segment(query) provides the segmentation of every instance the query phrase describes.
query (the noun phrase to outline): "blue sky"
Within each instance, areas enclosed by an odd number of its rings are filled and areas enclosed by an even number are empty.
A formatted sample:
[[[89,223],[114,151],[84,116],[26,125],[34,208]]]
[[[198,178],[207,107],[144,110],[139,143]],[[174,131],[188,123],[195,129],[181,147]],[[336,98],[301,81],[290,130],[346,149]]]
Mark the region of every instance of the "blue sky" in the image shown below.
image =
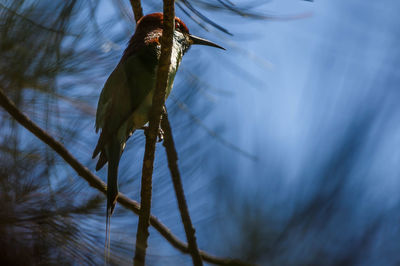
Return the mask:
[[[255,161],[223,145],[200,127],[194,129],[194,135],[207,140],[207,149],[199,156],[200,166],[193,170],[185,170],[185,160],[192,155],[184,152],[190,139],[178,137],[176,141],[182,164],[185,187],[201,247],[213,248],[213,252],[230,255],[229,250],[210,243],[210,236],[229,230],[236,231],[238,225],[231,221],[221,225],[217,221],[233,219],[228,210],[222,211],[213,209],[218,192],[214,184],[227,184],[239,196],[266,207],[260,211],[266,215],[274,214],[281,225],[315,193],[322,176],[324,166],[338,156],[335,152],[342,148],[350,153],[356,152],[357,156],[343,162],[350,164],[343,170],[340,164],[330,171],[344,176],[339,209],[331,220],[327,221],[322,234],[328,241],[317,237],[316,243],[322,242],[329,254],[341,253],[340,246],[360,238],[369,222],[381,215],[389,215],[399,202],[400,128],[399,104],[399,26],[398,13],[400,1],[317,1],[313,2],[281,0],[262,5],[256,11],[283,18],[287,15],[305,15],[300,19],[251,20],[210,12],[203,12],[228,29],[234,36],[225,35],[212,28],[207,32],[191,21],[177,7],[177,14],[186,22],[192,33],[209,39],[227,48],[226,51],[204,47],[193,47],[185,56],[175,82],[174,97],[179,98],[188,69],[195,72],[203,82],[212,85],[200,93],[195,107],[189,106],[194,114],[199,116],[207,127],[217,132],[225,140],[258,157]],[[371,253],[358,261],[362,265],[393,264],[396,258],[386,246],[391,246],[390,229],[398,236],[399,227],[383,218],[383,227],[376,236],[376,246],[369,248]],[[293,258],[312,253],[314,242],[305,240],[304,245],[293,252]],[[182,228],[166,214],[165,223],[183,237]],[[154,202],[154,211],[162,216],[163,205],[175,202],[169,198],[166,202]],[[102,19],[107,19],[111,11],[107,1],[101,8]],[[340,228],[344,234],[339,240],[334,237],[336,228]],[[171,116],[172,128],[179,129],[180,123]],[[230,176],[217,182],[217,174]],[[167,105],[177,105],[170,98]],[[138,197],[138,189],[130,195]],[[140,162],[140,156],[134,160]]]

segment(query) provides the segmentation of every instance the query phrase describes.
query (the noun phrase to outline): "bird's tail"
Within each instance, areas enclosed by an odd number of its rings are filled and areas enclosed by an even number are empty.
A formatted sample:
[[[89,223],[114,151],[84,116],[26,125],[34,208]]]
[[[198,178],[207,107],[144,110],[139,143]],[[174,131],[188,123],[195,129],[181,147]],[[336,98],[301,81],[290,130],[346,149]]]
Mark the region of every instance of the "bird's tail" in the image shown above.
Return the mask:
[[[105,250],[106,262],[108,263],[110,252],[110,221],[117,201],[118,191],[118,168],[120,156],[120,151],[121,147],[117,140],[116,143],[111,143],[108,145],[106,147],[108,162],[108,167],[107,190],[107,197],[106,230],[106,237]]]

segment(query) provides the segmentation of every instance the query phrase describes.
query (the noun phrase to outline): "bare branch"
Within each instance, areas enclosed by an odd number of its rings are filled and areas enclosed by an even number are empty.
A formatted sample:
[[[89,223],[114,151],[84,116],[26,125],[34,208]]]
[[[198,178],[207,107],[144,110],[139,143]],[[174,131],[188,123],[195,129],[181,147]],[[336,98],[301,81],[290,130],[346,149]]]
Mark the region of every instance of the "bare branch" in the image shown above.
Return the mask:
[[[148,135],[146,133],[146,141],[142,172],[141,193],[141,206],[137,231],[136,242],[136,248],[134,260],[134,265],[144,265],[146,253],[149,221],[151,205],[152,183],[152,178],[154,162],[155,148],[156,140],[161,117],[162,110],[165,100],[167,86],[170,66],[173,41],[174,23],[175,16],[174,11],[174,0],[164,0],[163,34],[161,40],[161,53],[158,65],[156,85],[152,101],[152,106],[150,111]]]
[[[130,1],[134,15],[136,23],[143,15],[143,12],[140,0],[130,0]]]
[[[0,90],[0,104],[15,120],[32,133],[56,152],[76,171],[78,175],[85,179],[90,185],[104,194],[106,194],[106,185],[100,178],[95,175],[87,168],[80,163],[65,147],[37,125],[18,109],[4,93],[1,87]],[[161,222],[155,216],[151,215],[150,218],[150,223],[170,244],[184,253],[188,253],[188,245],[172,234],[170,230]],[[247,264],[236,260],[220,258],[210,255],[203,251],[200,252],[203,259],[211,263],[222,265],[249,265]],[[120,192],[117,198],[119,204],[139,215],[140,208],[140,204]]]
[[[163,144],[167,153],[168,163],[177,199],[182,221],[185,231],[188,243],[189,249],[194,265],[203,265],[201,257],[198,248],[195,235],[195,230],[192,224],[189,212],[184,193],[183,187],[179,170],[177,163],[178,157],[175,146],[166,108],[164,106],[164,111],[161,123],[165,138]]]

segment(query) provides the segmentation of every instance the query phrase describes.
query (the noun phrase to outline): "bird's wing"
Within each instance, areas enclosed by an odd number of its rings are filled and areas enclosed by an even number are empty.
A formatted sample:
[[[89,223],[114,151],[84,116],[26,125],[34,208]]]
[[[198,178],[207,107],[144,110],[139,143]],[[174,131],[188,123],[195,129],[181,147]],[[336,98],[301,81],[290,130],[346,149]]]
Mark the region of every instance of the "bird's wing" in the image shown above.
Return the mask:
[[[107,80],[102,90],[98,103],[96,115],[96,134],[99,129],[103,129],[107,121],[110,117],[115,116],[118,111],[116,103],[118,100],[119,95],[123,93],[126,89],[126,76],[123,70],[122,62],[120,62],[111,74]],[[119,111],[124,111],[123,109]]]
[[[154,52],[147,50],[149,48],[143,48],[141,51],[127,58],[123,58],[114,70],[106,82],[100,96],[96,116],[96,133],[101,127],[102,131],[97,146],[93,155],[96,156],[102,149],[110,136],[115,136],[122,125],[137,109],[154,87],[156,71],[158,59]],[[124,142],[124,138],[119,141]],[[128,136],[121,136],[126,138]]]

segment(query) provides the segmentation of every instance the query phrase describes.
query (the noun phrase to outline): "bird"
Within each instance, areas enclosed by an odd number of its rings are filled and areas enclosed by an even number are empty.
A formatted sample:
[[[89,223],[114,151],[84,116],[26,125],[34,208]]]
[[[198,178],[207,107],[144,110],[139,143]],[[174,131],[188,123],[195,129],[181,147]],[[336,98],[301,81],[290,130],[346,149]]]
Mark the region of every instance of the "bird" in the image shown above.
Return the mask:
[[[97,144],[94,150],[92,158],[99,157],[96,167],[96,171],[100,170],[108,162],[107,185],[107,219],[106,228],[110,226],[109,222],[115,208],[118,195],[118,166],[127,141],[135,130],[143,128],[147,124],[156,82],[158,64],[161,52],[160,40],[163,30],[163,13],[153,13],[142,17],[137,22],[135,30],[119,62],[106,81],[100,95],[97,108],[95,125],[96,133],[101,130]],[[224,49],[224,48],[210,41],[190,34],[188,28],[181,19],[175,17],[175,28],[173,36],[173,44],[166,93],[166,99],[170,94],[175,76],[183,55],[187,52],[191,45],[204,45]]]

